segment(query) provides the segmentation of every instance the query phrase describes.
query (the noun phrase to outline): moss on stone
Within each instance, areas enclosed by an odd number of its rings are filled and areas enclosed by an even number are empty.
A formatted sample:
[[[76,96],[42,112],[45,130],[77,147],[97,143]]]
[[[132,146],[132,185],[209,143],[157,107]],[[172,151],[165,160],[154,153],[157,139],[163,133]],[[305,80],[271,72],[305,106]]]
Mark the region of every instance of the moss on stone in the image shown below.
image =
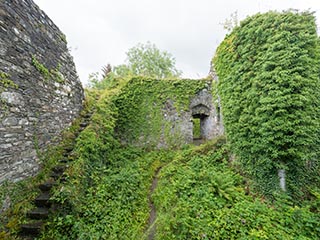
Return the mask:
[[[60,64],[55,68],[49,69],[43,64],[39,62],[35,56],[33,54],[32,59],[32,64],[44,78],[47,82],[49,79],[53,79],[56,82],[61,84],[65,83],[65,80],[63,76],[60,71]]]

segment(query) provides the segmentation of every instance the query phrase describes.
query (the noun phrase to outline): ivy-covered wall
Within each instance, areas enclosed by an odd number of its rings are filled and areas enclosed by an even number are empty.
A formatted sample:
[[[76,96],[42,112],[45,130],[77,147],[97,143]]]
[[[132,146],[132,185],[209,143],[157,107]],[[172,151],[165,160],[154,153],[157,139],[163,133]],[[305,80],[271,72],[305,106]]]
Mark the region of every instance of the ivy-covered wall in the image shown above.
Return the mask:
[[[116,124],[116,132],[123,143],[132,144],[149,148],[174,147],[193,142],[193,117],[203,117],[203,138],[209,139],[221,134],[220,124],[217,124],[218,119],[213,101],[211,85],[211,80],[205,79],[199,80],[179,79],[173,79],[159,80],[139,77],[135,77],[129,81],[116,98],[115,103],[118,109],[118,114]]]
[[[295,195],[301,194],[309,183],[319,180],[320,134],[320,90],[319,73],[320,67],[319,40],[314,16],[308,12],[296,12],[288,11],[283,13],[273,12],[255,15],[246,19],[228,35],[220,45],[214,58],[214,64],[219,77],[219,93],[221,97],[222,108],[227,137],[233,150],[245,171],[256,180],[263,191],[270,194],[280,188]]]
[[[0,7],[0,128],[0,183],[6,180],[16,181],[36,173],[40,164],[37,152],[46,148],[64,128],[70,125],[81,109],[84,96],[82,86],[77,75],[73,60],[68,50],[65,36],[43,11],[31,0],[0,0]]]

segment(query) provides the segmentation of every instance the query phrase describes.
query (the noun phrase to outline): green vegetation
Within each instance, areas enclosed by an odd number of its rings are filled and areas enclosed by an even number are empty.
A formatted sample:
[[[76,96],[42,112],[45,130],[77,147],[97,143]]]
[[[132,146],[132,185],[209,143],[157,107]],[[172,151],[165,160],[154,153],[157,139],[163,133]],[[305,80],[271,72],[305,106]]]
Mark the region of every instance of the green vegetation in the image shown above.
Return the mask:
[[[221,97],[225,128],[232,151],[245,171],[262,191],[269,196],[279,189],[278,170],[282,169],[286,172],[287,191],[291,196],[300,197],[306,196],[307,186],[313,184],[319,184],[320,130],[320,124],[319,41],[316,30],[315,18],[310,12],[297,13],[288,11],[283,13],[271,12],[264,14],[258,14],[245,20],[228,35],[218,48],[214,61],[215,67],[219,76],[219,83],[218,90]]]
[[[160,79],[178,77],[182,74],[180,71],[176,69],[175,64],[175,60],[171,54],[165,51],[161,51],[153,44],[148,42],[145,44],[140,43],[130,49],[127,53],[127,57],[128,67],[133,74],[133,75],[137,75],[150,77]]]
[[[65,80],[64,79],[63,75],[60,72],[60,65],[58,65],[56,69],[51,69],[49,70],[46,66],[39,62],[35,56],[33,54],[32,59],[32,64],[44,78],[47,81],[49,81],[49,79],[52,79],[57,82],[63,84]]]
[[[0,95],[1,97],[1,93],[8,90],[9,88],[13,89],[17,89],[18,87],[18,85],[13,82],[10,78],[10,75],[4,72],[0,71]],[[0,106],[2,110],[3,115],[5,115],[7,114],[8,106],[6,101],[0,97]]]
[[[258,194],[238,171],[237,166],[230,162],[228,146],[223,137],[197,147],[187,146],[180,150],[147,151],[136,147],[120,145],[115,130],[119,123],[125,108],[133,122],[137,112],[131,112],[131,104],[137,100],[144,88],[150,89],[149,84],[169,84],[147,79],[135,78],[123,85],[122,90],[116,88],[104,91],[96,105],[97,109],[90,126],[84,130],[77,142],[75,151],[77,155],[74,165],[69,169],[68,183],[56,189],[55,198],[65,206],[54,216],[43,234],[41,239],[147,239],[149,229],[148,220],[150,211],[148,199],[153,178],[157,169],[161,169],[158,178],[158,185],[152,196],[157,212],[155,239],[316,239],[320,234],[319,208],[320,204],[319,191],[315,187],[309,194],[310,201],[305,201],[299,205],[294,203],[286,194],[280,194],[269,200]],[[187,100],[182,98],[180,104]]]
[[[91,125],[84,130],[78,139],[74,151],[77,159],[73,164],[68,171],[69,176],[67,184],[56,189],[55,198],[58,202],[64,203],[64,207],[58,215],[53,218],[43,235],[43,239],[118,239],[124,238],[129,239],[135,235],[137,240],[143,234],[143,230],[148,213],[148,205],[145,194],[152,175],[151,159],[142,159],[142,150],[138,149],[130,148],[123,149],[114,137],[114,130],[117,113],[117,109],[112,101],[119,92],[118,88],[113,90],[106,91],[102,94],[96,105],[96,111],[92,117]],[[67,210],[68,214],[64,214]]]
[[[155,153],[145,154],[140,149],[128,148],[126,149],[120,149],[110,152],[109,164],[102,166],[96,163],[87,163],[78,168],[77,164],[68,172],[72,174],[68,184],[59,189],[56,196],[57,200],[67,203],[60,213],[54,217],[44,233],[42,239],[81,239],[85,240],[90,239],[143,239],[144,231],[149,213],[147,197],[150,182],[152,178],[154,166],[153,164],[157,156]],[[81,172],[81,176],[75,173],[79,171]],[[69,214],[65,214],[67,208]]]
[[[17,89],[18,87],[17,83],[16,85],[11,79],[10,81],[10,75],[4,72],[0,71],[0,95],[4,90],[5,92],[8,88],[12,88]]]
[[[102,79],[100,79],[99,74],[100,73],[93,73],[89,75],[89,87],[92,89],[102,90],[106,89],[121,88],[121,86],[131,79],[132,77],[128,72],[128,75],[124,74],[125,75],[119,75],[113,70],[104,75]]]
[[[65,207],[60,214],[55,216],[43,234],[43,239],[147,239],[149,214],[148,199],[152,177],[157,169],[161,167],[158,186],[152,197],[157,209],[156,232],[156,239],[286,239],[315,239],[320,235],[319,194],[317,200],[306,202],[301,206],[295,205],[283,195],[279,195],[274,202],[249,194],[243,178],[228,164],[228,152],[223,137],[198,147],[190,147],[177,151],[156,151],[146,152],[136,148],[120,148],[110,151],[107,165],[101,165],[94,162],[89,162],[74,166],[69,172],[70,176],[69,184],[57,189],[57,199],[65,203]]]
[[[315,205],[319,204],[319,200],[312,202],[306,202],[301,206],[293,205],[285,195],[279,195],[275,201],[271,202],[265,199],[251,195],[245,185],[244,179],[230,166],[228,152],[223,137],[199,146],[173,153],[167,153],[162,159],[171,158],[170,162],[160,170],[158,186],[153,196],[157,210],[157,230],[156,239],[162,240],[181,239],[281,239],[317,239],[320,235],[320,221],[319,209],[313,213]]]
[[[228,146],[223,137],[214,140],[198,147],[186,146],[179,150],[146,150],[128,145],[122,147],[115,131],[124,110],[131,98],[122,101],[124,96],[139,96],[132,93],[142,88],[150,89],[151,82],[157,86],[174,84],[170,91],[179,93],[179,84],[183,85],[193,93],[195,85],[199,87],[206,82],[191,83],[191,81],[180,82],[165,80],[161,81],[142,78],[135,78],[119,87],[102,91],[91,91],[86,93],[88,104],[95,109],[90,125],[84,129],[76,140],[72,156],[73,161],[67,171],[66,182],[54,188],[54,200],[62,204],[50,218],[39,239],[80,240],[95,239],[147,239],[151,227],[148,222],[150,212],[149,199],[152,182],[158,169],[160,169],[157,187],[151,196],[157,211],[155,239],[298,239],[316,239],[320,234],[319,217],[320,197],[319,190],[313,188],[310,194],[310,201],[306,201],[296,206],[286,195],[280,195],[270,202],[252,190],[245,178],[238,173],[237,166],[230,163]],[[18,225],[24,222],[25,213],[33,206],[29,204],[36,193],[35,186],[46,178],[45,171],[36,178],[16,184],[2,186],[1,201],[10,193],[13,197],[12,206],[6,213],[1,230],[10,230],[10,235],[2,231],[0,239],[15,239]],[[77,131],[80,125],[74,124],[61,146],[48,153],[48,158],[43,158],[45,169],[50,169],[61,158],[63,151],[60,147],[73,146],[74,142],[73,132]],[[177,106],[183,107],[183,103],[189,99],[181,94]],[[136,115],[133,110],[130,117]],[[24,190],[27,194],[21,194]]]
[[[127,63],[116,66],[112,68],[109,63],[103,70],[103,74],[102,79],[99,79],[98,73],[90,74],[89,79],[89,87],[96,89],[104,89],[117,86],[117,83],[123,79],[128,80],[135,76],[146,77],[154,79],[163,79],[167,78],[171,79],[181,77],[182,72],[176,69],[175,64],[175,60],[173,56],[169,53],[165,51],[161,51],[153,44],[148,42],[145,44],[140,43],[133,47],[128,50],[127,55]]]
[[[60,36],[60,40],[66,44],[67,44],[67,39],[65,34],[61,33]]]
[[[49,69],[45,67],[42,63],[41,64],[33,54],[32,59],[32,65],[38,70],[40,74],[42,74],[46,81],[47,80],[50,78],[50,73]]]
[[[171,133],[169,122],[165,122],[161,114],[166,104],[171,100],[170,107],[180,111],[186,110],[192,97],[199,91],[210,86],[210,80],[155,79],[151,77],[129,76],[116,78],[110,66],[105,69],[106,78],[111,78],[96,89],[85,92],[87,99],[85,113],[90,109],[95,109],[90,123],[75,140],[75,134],[79,129],[79,120],[65,133],[61,145],[51,149],[41,158],[43,169],[38,176],[18,183],[6,183],[0,186],[0,202],[7,198],[11,198],[11,206],[0,220],[0,239],[15,239],[19,224],[25,222],[25,214],[33,206],[29,203],[37,193],[36,186],[48,178],[48,173],[60,160],[66,147],[73,148],[70,163],[65,176],[66,182],[58,184],[53,190],[53,200],[57,202],[55,213],[51,215],[39,239],[75,240],[120,239],[151,239],[147,237],[154,227],[149,222],[152,202],[156,208],[155,239],[280,239],[320,239],[319,142],[320,107],[318,38],[315,32],[314,17],[308,13],[295,14],[291,12],[279,13],[271,12],[266,14],[259,14],[247,19],[228,36],[219,47],[214,62],[220,78],[218,88],[221,98],[227,137],[222,136],[199,146],[179,144],[179,137]],[[280,168],[287,171],[287,192],[279,191],[277,172]],[[169,148],[160,150],[154,148],[162,133],[168,138]],[[141,140],[144,146],[136,147],[136,140]],[[217,88],[213,87],[212,92],[217,99]],[[194,133],[199,134],[199,127]]]
[[[26,180],[16,183],[5,182],[0,185],[0,203],[6,202],[10,208],[3,213],[1,213],[0,224],[0,240],[9,240],[14,239],[18,231],[19,224],[23,223],[24,216],[28,210],[32,208],[31,200],[35,198],[37,191],[35,186],[41,177],[41,173],[37,179],[31,179]]]
[[[17,239],[20,224],[26,223],[26,213],[35,207],[32,203],[35,198],[39,193],[38,185],[46,181],[49,177],[52,168],[60,163],[59,162],[63,157],[65,149],[74,146],[75,142],[75,133],[79,131],[80,126],[79,125],[82,115],[85,115],[88,110],[92,108],[92,99],[87,93],[87,98],[85,103],[85,107],[79,118],[74,121],[71,127],[70,127],[63,132],[61,138],[62,139],[59,145],[50,147],[46,152],[39,153],[40,165],[41,169],[37,176],[28,178],[24,180],[15,183],[11,182],[5,182],[0,185],[0,209],[2,212],[2,204],[5,200],[10,207],[5,211],[1,213],[0,224],[0,240],[12,240]]]
[[[61,66],[59,63],[58,66],[54,69],[50,69],[50,72],[51,78],[55,80],[55,82],[62,84],[66,83],[65,82],[64,76],[63,75],[60,71]]]
[[[193,138],[200,138],[201,136],[200,122],[200,118],[194,118],[193,121]]]
[[[211,81],[207,79],[197,80],[184,80],[180,79],[172,80],[167,79],[159,81],[154,79],[138,77],[134,77],[124,86],[120,94],[116,97],[115,102],[118,109],[118,115],[116,123],[116,128],[118,136],[124,141],[129,144],[138,142],[138,140],[143,142],[146,147],[155,147],[162,137],[165,139],[169,146],[175,147],[183,145],[183,140],[179,134],[181,132],[171,132],[172,127],[171,123],[165,120],[163,116],[163,110],[168,101],[172,101],[177,112],[188,111],[190,100],[196,93],[205,88],[209,87]]]

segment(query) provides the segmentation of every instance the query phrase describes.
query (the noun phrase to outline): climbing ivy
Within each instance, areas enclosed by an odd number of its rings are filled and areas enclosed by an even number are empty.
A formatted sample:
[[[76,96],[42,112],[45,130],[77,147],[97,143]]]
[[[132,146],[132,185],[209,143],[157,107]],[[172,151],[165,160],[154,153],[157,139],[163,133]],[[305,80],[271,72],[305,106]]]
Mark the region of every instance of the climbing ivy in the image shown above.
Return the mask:
[[[10,80],[10,75],[4,72],[0,71],[0,93],[4,91],[9,88],[18,88],[18,85],[13,82],[14,81]]]
[[[39,72],[40,73],[43,75],[46,80],[48,80],[50,77],[50,73],[49,69],[45,67],[42,63],[39,62],[35,56],[32,56],[32,64]]]
[[[189,83],[177,83],[170,88],[173,93],[168,93],[164,88],[172,85],[174,80],[158,85],[152,90],[153,82],[149,79],[137,78],[128,82],[131,86],[123,82],[120,87],[99,91],[86,91],[86,105],[83,115],[91,112],[90,124],[75,138],[80,128],[79,120],[64,134],[62,145],[48,152],[42,159],[44,168],[48,170],[60,162],[67,148],[74,147],[69,157],[68,168],[64,174],[64,180],[57,184],[52,191],[52,200],[58,203],[45,225],[44,229],[38,239],[147,239],[153,225],[147,222],[150,217],[150,202],[154,202],[156,213],[155,239],[295,239],[299,237],[305,239],[316,239],[319,234],[319,190],[315,187],[311,196],[312,201],[307,201],[301,206],[296,206],[288,199],[270,201],[251,195],[245,180],[229,162],[229,151],[224,136],[196,147],[189,145],[181,149],[148,151],[132,146],[122,146],[116,137],[115,131],[120,115],[125,112],[125,106],[130,111],[133,103],[138,103],[139,96],[146,90],[150,91],[151,100],[158,99],[165,101],[166,97],[174,98],[176,109],[184,109],[188,104],[188,95],[204,86],[206,81]],[[0,187],[0,202],[9,194],[25,202],[21,205],[15,203],[19,200],[13,200],[14,208],[7,210],[6,218],[0,219],[0,239],[13,239],[28,210],[32,208],[31,201],[37,195],[25,186],[9,186]],[[48,178],[49,170],[39,176],[32,183],[24,182],[35,190],[39,183]],[[123,96],[132,96],[128,100],[124,106],[119,105]],[[184,96],[180,91],[175,88],[184,88]],[[157,188],[153,189],[153,183],[158,181]],[[133,110],[130,114],[138,114]]]
[[[63,84],[65,81],[62,74],[60,73],[60,69],[61,65],[59,63],[56,69],[48,69],[46,66],[39,62],[37,58],[33,55],[32,58],[32,64],[44,78],[47,82],[50,79],[52,79],[57,82]]]
[[[118,117],[116,123],[116,130],[119,136],[128,143],[134,143],[140,140],[150,146],[155,146],[159,141],[163,132],[164,132],[166,143],[179,145],[179,135],[171,136],[170,130],[171,128],[165,120],[163,114],[163,110],[167,101],[172,101],[177,112],[185,111],[189,110],[190,99],[196,95],[196,93],[205,88],[208,88],[210,84],[210,80],[206,79],[200,80],[191,80],[171,79],[157,80],[149,78],[137,77],[133,77],[123,88],[120,94],[115,99],[115,103],[118,109]]]
[[[1,93],[5,91],[10,88],[15,89],[19,88],[18,87],[18,85],[13,82],[10,78],[10,75],[4,72],[0,71],[0,95],[1,97]],[[3,116],[4,115],[6,115],[8,111],[8,106],[6,101],[0,97],[0,104]]]
[[[287,11],[282,13],[272,12],[255,15],[246,19],[227,36],[219,47],[213,61],[219,77],[219,84],[218,88],[221,99],[225,126],[228,139],[243,168],[250,176],[254,178],[264,192],[270,194],[279,188],[277,170],[282,169],[286,170],[287,180],[287,190],[294,195],[298,194],[319,174],[320,98],[319,69],[320,64],[319,45],[316,29],[315,18],[312,13]]]

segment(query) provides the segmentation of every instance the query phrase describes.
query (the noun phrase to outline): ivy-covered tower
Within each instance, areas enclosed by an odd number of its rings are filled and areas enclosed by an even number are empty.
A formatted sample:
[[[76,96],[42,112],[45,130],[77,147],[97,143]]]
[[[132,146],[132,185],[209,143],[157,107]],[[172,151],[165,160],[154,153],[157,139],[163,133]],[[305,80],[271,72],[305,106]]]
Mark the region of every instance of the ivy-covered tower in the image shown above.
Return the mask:
[[[219,93],[221,100],[225,126],[227,137],[233,152],[241,164],[242,168],[257,182],[260,188],[267,194],[271,194],[276,190],[281,189],[295,195],[302,194],[308,183],[314,181],[319,181],[320,135],[320,87],[319,76],[320,68],[319,41],[317,34],[317,28],[313,14],[309,12],[301,12],[288,11],[283,13],[273,12],[255,15],[246,19],[228,35],[220,45],[214,58],[214,64],[219,77]]]

